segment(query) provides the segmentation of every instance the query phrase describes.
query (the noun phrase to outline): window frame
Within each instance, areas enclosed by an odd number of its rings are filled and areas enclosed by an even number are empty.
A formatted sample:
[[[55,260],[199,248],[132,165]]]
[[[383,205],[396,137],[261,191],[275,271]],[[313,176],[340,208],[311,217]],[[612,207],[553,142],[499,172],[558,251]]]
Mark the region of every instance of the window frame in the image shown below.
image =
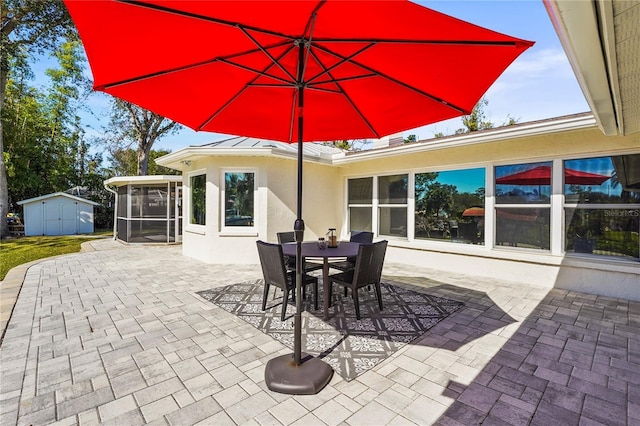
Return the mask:
[[[220,197],[219,201],[220,209],[220,219],[219,221],[220,233],[224,235],[256,235],[258,231],[259,219],[258,210],[259,212],[258,183],[258,169],[254,168],[220,168]],[[253,174],[253,221],[251,226],[234,226],[225,224],[226,218],[226,208],[225,204],[226,194],[226,174],[239,174],[241,173],[246,174],[250,173]]]
[[[187,198],[183,192],[184,201],[188,201],[187,214],[185,218],[186,224],[185,231],[196,233],[205,234],[207,223],[207,196],[209,192],[208,187],[208,182],[206,169],[193,170],[187,174],[188,184],[188,194]],[[205,199],[204,224],[195,223],[192,223],[191,220],[193,216],[193,195],[192,178],[199,176],[204,176],[205,180]],[[184,211],[183,216],[184,218]]]

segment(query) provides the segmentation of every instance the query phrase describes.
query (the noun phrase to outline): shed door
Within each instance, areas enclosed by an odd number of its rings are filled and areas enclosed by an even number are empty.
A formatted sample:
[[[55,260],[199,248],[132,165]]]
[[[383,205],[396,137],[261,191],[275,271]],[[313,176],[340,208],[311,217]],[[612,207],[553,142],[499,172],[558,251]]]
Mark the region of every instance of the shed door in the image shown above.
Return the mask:
[[[44,208],[45,226],[45,230],[44,235],[50,235],[52,236],[61,235],[61,204],[52,202],[46,202],[42,204]]]
[[[62,235],[68,235],[77,234],[77,202],[73,203],[67,203],[61,204],[61,217]]]
[[[56,236],[57,235],[71,235],[77,233],[77,207],[76,203],[67,203],[51,202],[49,203],[44,203],[45,229],[44,235]]]

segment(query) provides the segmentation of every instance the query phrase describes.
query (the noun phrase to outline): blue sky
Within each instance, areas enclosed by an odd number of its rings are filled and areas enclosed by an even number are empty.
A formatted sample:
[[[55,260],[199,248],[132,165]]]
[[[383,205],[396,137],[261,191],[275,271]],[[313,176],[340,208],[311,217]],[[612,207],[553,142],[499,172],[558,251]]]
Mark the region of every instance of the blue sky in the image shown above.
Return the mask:
[[[525,122],[588,111],[588,106],[580,89],[541,0],[496,0],[492,1],[476,0],[457,1],[451,0],[425,0],[418,3],[469,22],[519,38],[535,41],[535,45],[520,56],[491,87],[485,95],[489,103],[485,109],[489,119],[497,126],[507,121],[509,116],[515,118],[520,122]],[[177,134],[168,136],[156,142],[154,148],[175,151],[186,146],[202,144],[228,137],[221,134],[198,132],[185,128]],[[101,123],[107,123],[108,95],[96,94],[88,101],[94,117],[86,116],[88,138],[100,132]],[[460,117],[404,132],[404,137],[414,133],[419,139],[431,139],[437,131],[449,135],[462,126]],[[34,67],[36,71],[52,64],[44,61]]]

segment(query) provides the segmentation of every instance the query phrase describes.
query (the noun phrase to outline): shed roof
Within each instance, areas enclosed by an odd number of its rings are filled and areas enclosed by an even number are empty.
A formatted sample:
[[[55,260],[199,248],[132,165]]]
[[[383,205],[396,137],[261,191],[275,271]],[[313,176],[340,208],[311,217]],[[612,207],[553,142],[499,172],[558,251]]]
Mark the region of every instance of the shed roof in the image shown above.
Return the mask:
[[[44,201],[53,198],[61,196],[77,202],[97,206],[101,204],[87,199],[75,196],[62,192],[57,192],[37,197],[19,201],[16,204],[21,205],[27,204]]]

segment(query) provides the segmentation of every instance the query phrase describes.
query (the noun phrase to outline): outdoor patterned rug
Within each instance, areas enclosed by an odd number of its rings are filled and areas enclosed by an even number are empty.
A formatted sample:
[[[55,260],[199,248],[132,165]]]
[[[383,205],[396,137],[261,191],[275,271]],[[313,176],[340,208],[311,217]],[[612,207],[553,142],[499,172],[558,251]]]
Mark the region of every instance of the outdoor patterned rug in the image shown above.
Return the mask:
[[[395,352],[418,337],[449,315],[462,307],[463,303],[410,290],[399,286],[386,283],[382,283],[383,311],[379,312],[373,288],[369,291],[363,288],[359,291],[361,315],[361,320],[356,320],[353,302],[350,295],[344,299],[342,288],[334,288],[333,303],[328,321],[322,321],[322,284],[319,283],[319,310],[314,312],[311,297],[303,301],[305,309],[302,316],[302,351],[320,357],[348,382],[380,363]],[[274,300],[274,291],[270,290],[266,312],[261,310],[264,281],[258,280],[197,292],[200,296],[244,320],[288,347],[293,349],[293,328],[295,304],[290,301],[284,323],[280,320],[282,297],[282,292],[278,289]]]

